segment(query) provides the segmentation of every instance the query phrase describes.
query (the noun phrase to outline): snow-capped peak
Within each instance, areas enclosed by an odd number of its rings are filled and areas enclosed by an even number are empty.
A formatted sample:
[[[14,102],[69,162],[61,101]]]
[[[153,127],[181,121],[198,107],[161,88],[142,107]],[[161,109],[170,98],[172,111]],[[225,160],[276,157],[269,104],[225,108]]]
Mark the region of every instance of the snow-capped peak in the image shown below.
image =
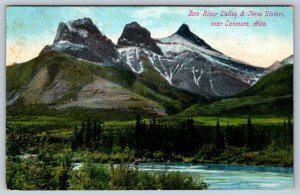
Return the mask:
[[[192,32],[190,30],[189,26],[187,24],[183,23],[176,32],[175,34],[184,38],[188,40],[194,44],[201,47],[220,53],[220,52],[216,50],[213,48],[202,39],[200,38]]]

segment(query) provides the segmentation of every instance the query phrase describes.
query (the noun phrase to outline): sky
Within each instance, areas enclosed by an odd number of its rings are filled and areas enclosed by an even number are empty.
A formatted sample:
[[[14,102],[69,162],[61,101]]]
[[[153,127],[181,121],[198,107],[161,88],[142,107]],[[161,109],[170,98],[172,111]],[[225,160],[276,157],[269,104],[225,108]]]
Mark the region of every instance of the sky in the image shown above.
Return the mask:
[[[133,21],[135,21],[150,31],[153,38],[160,38],[169,36],[175,33],[182,23],[189,25],[190,30],[204,40],[214,48],[229,56],[249,63],[256,66],[266,67],[293,54],[293,7],[169,7],[129,6],[122,7],[118,6],[98,7],[49,7],[11,6],[6,8],[6,65],[17,63],[25,62],[37,56],[44,46],[53,43],[59,23],[86,17],[91,18],[102,33],[116,43],[122,32],[125,25]],[[243,11],[248,14],[249,11],[262,12],[264,15],[266,11],[279,12],[283,13],[283,17],[278,17],[238,16]],[[211,26],[211,22],[221,22],[226,23],[227,20],[235,22],[249,22],[251,26],[245,27]],[[253,27],[252,25],[257,19],[266,22],[267,26],[263,27]],[[224,13],[235,12],[239,13],[237,17],[229,16],[220,16],[223,10]],[[217,12],[218,16],[202,16],[204,11]],[[188,15],[191,10],[195,12],[199,12],[199,16],[192,17]]]

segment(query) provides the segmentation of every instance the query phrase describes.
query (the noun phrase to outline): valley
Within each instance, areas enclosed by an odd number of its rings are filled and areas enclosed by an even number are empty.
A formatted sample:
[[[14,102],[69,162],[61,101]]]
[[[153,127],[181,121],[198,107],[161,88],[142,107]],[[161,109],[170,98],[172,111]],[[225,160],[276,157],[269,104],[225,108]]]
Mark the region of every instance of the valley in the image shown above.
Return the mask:
[[[113,43],[108,37],[101,32],[89,17],[59,24],[53,44],[45,46],[38,56],[30,61],[6,67],[6,108],[7,162],[8,166],[7,177],[8,189],[72,189],[110,189],[114,190],[137,189],[210,189],[205,181],[192,174],[181,174],[189,168],[184,167],[178,172],[148,172],[143,170],[143,162],[161,168],[158,163],[188,163],[187,166],[222,165],[238,166],[244,165],[273,167],[277,170],[286,169],[290,173],[293,167],[293,55],[277,61],[265,69],[230,57],[215,49],[205,41],[192,32],[187,24],[182,24],[172,35],[161,38],[153,38],[150,31],[136,22],[132,22],[125,25],[117,43]],[[284,189],[289,188],[292,180],[288,179],[286,184],[277,188]],[[211,189],[224,189],[219,186],[215,186]],[[140,166],[140,170],[131,167],[135,165]],[[150,179],[153,183],[146,183]],[[261,177],[266,177],[262,172]],[[180,186],[177,181],[182,181]]]

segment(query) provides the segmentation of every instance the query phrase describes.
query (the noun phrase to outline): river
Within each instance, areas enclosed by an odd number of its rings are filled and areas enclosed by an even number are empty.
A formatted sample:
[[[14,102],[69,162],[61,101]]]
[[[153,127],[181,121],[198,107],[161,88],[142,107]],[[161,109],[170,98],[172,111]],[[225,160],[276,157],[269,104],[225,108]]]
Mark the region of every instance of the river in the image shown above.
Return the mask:
[[[139,163],[138,166],[139,170],[144,171],[150,172],[159,171],[177,171],[194,176],[193,177],[197,180],[201,179],[209,185],[208,189],[215,190],[223,190],[246,189],[255,189],[278,190],[291,189],[293,186],[293,168],[278,167],[258,166],[227,165],[221,164],[203,164],[181,163]]]

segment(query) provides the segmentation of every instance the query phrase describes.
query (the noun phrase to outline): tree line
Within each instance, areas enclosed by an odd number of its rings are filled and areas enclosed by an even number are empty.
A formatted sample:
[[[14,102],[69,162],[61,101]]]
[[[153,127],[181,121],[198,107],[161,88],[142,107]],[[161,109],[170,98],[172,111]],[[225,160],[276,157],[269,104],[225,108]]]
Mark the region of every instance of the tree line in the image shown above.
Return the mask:
[[[102,148],[108,151],[114,146],[129,147],[136,151],[141,155],[146,152],[151,152],[160,151],[166,154],[176,153],[188,156],[196,153],[201,148],[206,145],[212,145],[217,150],[221,151],[229,147],[245,147],[251,150],[259,150],[264,148],[271,144],[274,144],[280,147],[285,147],[293,144],[293,126],[290,117],[281,124],[267,125],[253,124],[250,116],[244,125],[233,126],[228,123],[227,126],[221,126],[217,117],[215,127],[203,125],[196,125],[193,118],[189,117],[181,122],[181,126],[168,125],[167,121],[158,120],[154,117],[150,119],[148,123],[138,114],[136,117],[135,127],[121,131],[102,131],[100,121],[92,121],[89,119],[83,122],[80,128],[75,128],[73,132],[72,141],[72,149],[75,150],[79,147],[88,147],[94,149]]]

